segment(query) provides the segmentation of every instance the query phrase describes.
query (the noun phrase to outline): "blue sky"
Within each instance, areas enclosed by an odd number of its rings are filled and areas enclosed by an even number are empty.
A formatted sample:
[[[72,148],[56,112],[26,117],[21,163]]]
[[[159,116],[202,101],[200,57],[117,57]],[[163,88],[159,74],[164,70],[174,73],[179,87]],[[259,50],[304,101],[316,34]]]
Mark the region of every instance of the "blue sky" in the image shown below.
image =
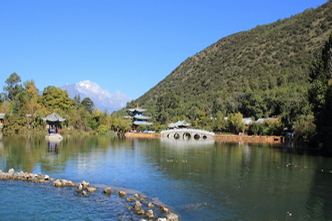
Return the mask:
[[[140,97],[168,75],[187,58],[199,52],[222,38],[234,33],[243,31],[300,13],[309,8],[317,8],[328,0],[200,0],[104,0],[0,0],[0,86],[5,86],[5,80],[15,71],[21,78],[22,82],[33,79],[41,92],[46,86],[55,86],[60,87],[68,83],[77,83],[84,80],[89,80],[98,84],[104,89],[112,93],[119,91],[133,99]]]

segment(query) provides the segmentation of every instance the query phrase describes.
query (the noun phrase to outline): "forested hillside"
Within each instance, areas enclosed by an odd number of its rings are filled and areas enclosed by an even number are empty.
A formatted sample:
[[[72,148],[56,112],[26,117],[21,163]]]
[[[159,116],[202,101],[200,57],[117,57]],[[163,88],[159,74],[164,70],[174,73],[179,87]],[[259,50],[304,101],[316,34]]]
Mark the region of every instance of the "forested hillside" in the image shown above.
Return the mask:
[[[279,20],[274,23],[255,27],[251,30],[234,34],[221,39],[204,50],[187,59],[182,63],[164,79],[138,99],[128,103],[127,108],[137,106],[148,109],[147,115],[153,116],[155,123],[165,124],[180,119],[185,119],[197,125],[221,112],[224,116],[233,113],[241,112],[244,117],[252,117],[256,119],[262,117],[279,116],[285,124],[292,124],[299,116],[308,112],[310,108],[307,99],[307,93],[309,82],[309,76],[312,60],[321,49],[332,30],[332,2],[330,1],[315,9],[308,9],[304,12],[283,20]]]

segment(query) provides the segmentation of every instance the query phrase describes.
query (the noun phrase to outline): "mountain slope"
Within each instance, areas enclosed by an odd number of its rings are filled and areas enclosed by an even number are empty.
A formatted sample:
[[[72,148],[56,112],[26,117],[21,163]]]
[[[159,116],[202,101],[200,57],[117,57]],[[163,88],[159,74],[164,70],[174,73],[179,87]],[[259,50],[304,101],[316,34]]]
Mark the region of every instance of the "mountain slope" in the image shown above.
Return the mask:
[[[131,100],[127,95],[122,94],[118,91],[115,92],[115,94],[111,94],[106,90],[104,90],[97,84],[88,80],[86,80],[78,83],[72,84],[66,84],[60,88],[67,91],[70,98],[74,98],[74,97],[79,95],[81,100],[81,102],[84,98],[89,97],[94,103],[95,107],[102,111],[107,110],[111,112],[118,110],[126,106],[127,102]]]
[[[184,116],[192,121],[202,112],[210,116],[215,115],[218,110],[226,114],[240,111],[245,117],[265,117],[273,115],[288,115],[289,121],[297,115],[304,111],[303,106],[304,98],[307,88],[311,62],[316,53],[327,39],[331,31],[332,23],[332,3],[331,1],[315,9],[309,9],[290,18],[279,20],[271,24],[259,26],[251,30],[238,33],[225,37],[193,56],[187,59],[176,68],[173,72],[138,99],[131,102],[128,107],[139,105],[148,109],[151,115],[156,116],[156,120],[165,123],[178,116]]]

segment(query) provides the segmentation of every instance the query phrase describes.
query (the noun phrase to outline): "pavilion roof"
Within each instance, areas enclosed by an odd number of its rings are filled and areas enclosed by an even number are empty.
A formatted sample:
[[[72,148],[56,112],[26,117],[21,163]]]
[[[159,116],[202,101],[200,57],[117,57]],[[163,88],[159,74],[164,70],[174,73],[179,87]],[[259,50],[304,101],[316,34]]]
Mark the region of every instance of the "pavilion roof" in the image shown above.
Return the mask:
[[[278,119],[276,118],[260,118],[256,120],[256,123],[264,123],[266,121],[273,121]]]
[[[187,127],[191,125],[191,124],[183,120],[184,121],[179,121],[175,123],[172,123],[167,126],[170,128],[177,128],[182,126]]]
[[[147,119],[151,119],[151,117],[147,116],[139,115],[135,115],[131,118],[138,119],[143,119],[143,120]]]
[[[57,114],[53,112],[53,113],[49,115],[42,119],[45,121],[54,122],[58,122],[56,121],[62,122],[66,120],[66,119],[63,118]]]
[[[143,112],[147,110],[148,109],[136,108],[127,109],[130,111],[133,112],[135,111],[138,112]]]
[[[135,121],[131,123],[134,125],[153,125],[153,123],[144,121]]]

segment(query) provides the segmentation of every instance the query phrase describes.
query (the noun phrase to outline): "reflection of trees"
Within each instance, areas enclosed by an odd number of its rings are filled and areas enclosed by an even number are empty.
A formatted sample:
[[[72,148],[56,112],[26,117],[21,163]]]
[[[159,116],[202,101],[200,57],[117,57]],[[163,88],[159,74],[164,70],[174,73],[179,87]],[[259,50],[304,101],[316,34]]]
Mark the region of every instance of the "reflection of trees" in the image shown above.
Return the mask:
[[[106,137],[79,137],[63,138],[58,147],[58,154],[54,152],[48,152],[48,142],[43,138],[7,137],[6,135],[3,139],[3,147],[0,153],[0,158],[6,157],[6,168],[0,168],[5,171],[12,167],[16,170],[21,170],[31,172],[39,165],[43,174],[53,174],[69,168],[67,162],[73,163],[78,171],[90,172],[93,165],[97,165],[101,158],[103,162],[118,161],[109,164],[120,166],[119,170],[123,171],[130,170],[128,174],[132,180],[139,179],[149,179],[157,177],[164,181],[166,189],[170,185],[175,188],[180,188],[194,202],[209,202],[224,208],[234,210],[240,214],[250,210],[252,211],[248,219],[255,220],[257,214],[261,214],[263,220],[269,220],[271,213],[276,220],[283,220],[285,213],[289,211],[305,219],[306,215],[328,220],[332,215],[330,211],[332,191],[329,191],[332,177],[327,171],[332,168],[332,159],[325,158],[318,162],[318,158],[305,154],[301,155],[268,145],[235,143],[231,144],[202,142],[189,145],[190,141],[165,143],[160,139],[122,139]],[[149,162],[148,171],[152,172],[150,177],[140,177],[144,174],[141,160]],[[164,194],[170,194],[173,189],[168,189]],[[113,168],[101,168],[101,170],[113,170]],[[328,173],[320,173],[321,167]],[[99,176],[99,168],[95,168]],[[129,169],[128,165],[134,166]]]
[[[330,220],[332,216],[332,193],[331,189],[332,179],[332,174],[329,173],[330,168],[331,170],[332,163],[330,158],[323,158],[317,166],[314,174],[310,184],[310,187],[306,203],[306,209],[308,214],[312,217],[316,217],[316,220]]]
[[[48,173],[60,170],[62,171],[66,169],[64,164],[68,161],[69,157],[77,158],[80,153],[88,153],[97,149],[106,151],[110,144],[111,137],[72,137],[68,139],[64,139],[59,143],[56,144],[50,143],[42,137],[30,137],[15,135],[13,136],[4,136],[2,142],[3,148],[0,152],[0,156],[6,158],[5,168],[0,168],[5,171],[11,168],[28,172],[32,172],[38,164],[40,167],[43,173]]]
[[[29,139],[24,136],[20,136],[3,136],[3,142],[4,150],[7,156],[6,162],[6,166],[5,170],[8,170],[9,168],[13,168],[16,170],[21,170],[29,172],[32,172],[36,162],[43,154],[46,150],[41,147],[39,140]]]
[[[262,215],[262,218],[267,220],[273,216],[277,219],[283,219],[288,210],[299,216],[304,216],[306,212],[313,213],[305,210],[306,198],[309,192],[310,183],[313,178],[312,168],[316,168],[316,159],[312,156],[289,153],[282,148],[263,144],[235,144],[218,144],[200,147],[190,146],[163,145],[164,152],[158,154],[159,158],[149,157],[152,161],[158,161],[158,165],[164,169],[165,173],[177,181],[190,182],[190,186],[198,186],[204,189],[199,191],[204,192],[203,196],[196,195],[196,201],[201,196],[203,201],[204,196],[209,198],[209,201],[217,202],[225,207],[241,211],[241,207],[248,209],[252,209],[254,213]],[[320,207],[316,205],[320,209],[328,210],[332,203],[326,204]],[[321,181],[313,184],[315,191],[319,191],[319,185],[321,185]],[[311,202],[309,205],[315,208],[314,204],[321,200],[319,193],[318,198],[315,202]],[[331,197],[330,193],[328,196],[324,196],[323,201],[327,202]],[[232,205],[227,204],[227,200],[231,200],[236,203]],[[325,191],[328,191],[328,182],[326,182]],[[325,213],[325,216],[331,215],[331,212]],[[317,193],[313,193],[314,197],[317,198]],[[332,173],[329,180],[332,179]]]

